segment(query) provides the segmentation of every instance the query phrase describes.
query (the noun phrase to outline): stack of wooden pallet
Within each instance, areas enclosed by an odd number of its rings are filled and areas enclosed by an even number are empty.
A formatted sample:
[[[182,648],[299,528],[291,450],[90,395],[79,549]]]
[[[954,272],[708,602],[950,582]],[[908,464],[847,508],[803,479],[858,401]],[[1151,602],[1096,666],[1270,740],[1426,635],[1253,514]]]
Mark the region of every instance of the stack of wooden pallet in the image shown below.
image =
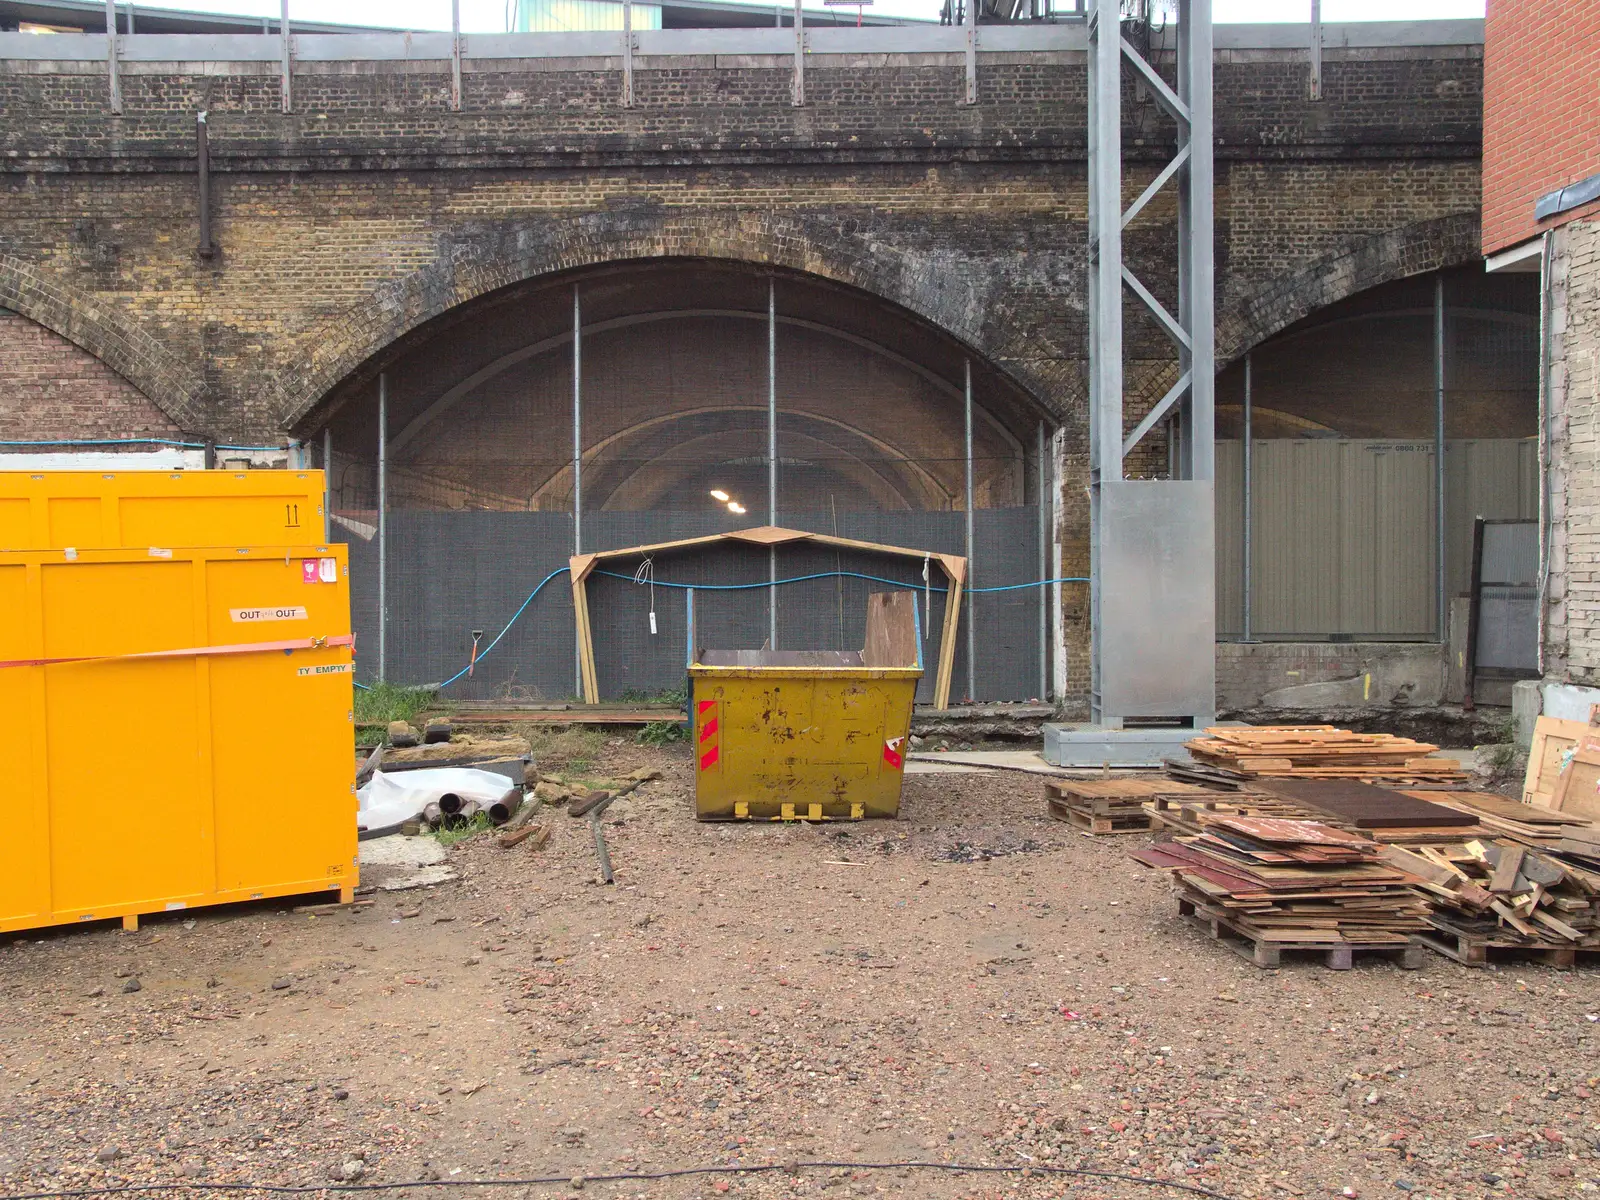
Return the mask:
[[[1456,846],[1383,849],[1384,862],[1417,877],[1419,893],[1429,898],[1433,907],[1424,941],[1447,956],[1470,965],[1483,965],[1496,950],[1534,951],[1554,965],[1571,965],[1579,954],[1600,952],[1600,873],[1579,866],[1580,856],[1542,853],[1515,843],[1472,840]]]
[[[1136,861],[1173,872],[1181,913],[1207,928],[1214,938],[1244,943],[1234,947],[1259,966],[1276,966],[1283,950],[1315,950],[1323,953],[1330,968],[1348,968],[1355,951],[1396,952],[1407,967],[1420,965],[1420,951],[1409,935],[1426,928],[1428,905],[1411,887],[1415,877],[1381,860],[1382,847],[1358,834],[1315,821],[1203,814],[1199,817],[1201,832],[1132,852]]]
[[[1157,825],[1149,806],[1211,795],[1205,788],[1189,785],[1159,776],[1090,779],[1050,779],[1044,784],[1050,815],[1092,835],[1151,832]]]
[[[1452,759],[1429,758],[1439,747],[1388,734],[1359,734],[1330,725],[1213,727],[1205,730],[1207,736],[1186,742],[1185,747],[1204,770],[1239,779],[1266,777],[1334,778],[1420,783],[1461,781],[1465,776],[1464,768]]]

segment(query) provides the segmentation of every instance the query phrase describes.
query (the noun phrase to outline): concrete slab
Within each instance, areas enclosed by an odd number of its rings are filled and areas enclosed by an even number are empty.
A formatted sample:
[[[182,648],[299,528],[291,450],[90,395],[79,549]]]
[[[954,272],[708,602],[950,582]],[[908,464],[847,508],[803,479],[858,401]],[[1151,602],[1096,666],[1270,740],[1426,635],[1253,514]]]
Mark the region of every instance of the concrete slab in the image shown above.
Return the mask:
[[[384,891],[396,891],[434,885],[455,880],[459,875],[446,864],[447,852],[434,837],[393,835],[359,842],[359,863],[361,887],[375,887]]]

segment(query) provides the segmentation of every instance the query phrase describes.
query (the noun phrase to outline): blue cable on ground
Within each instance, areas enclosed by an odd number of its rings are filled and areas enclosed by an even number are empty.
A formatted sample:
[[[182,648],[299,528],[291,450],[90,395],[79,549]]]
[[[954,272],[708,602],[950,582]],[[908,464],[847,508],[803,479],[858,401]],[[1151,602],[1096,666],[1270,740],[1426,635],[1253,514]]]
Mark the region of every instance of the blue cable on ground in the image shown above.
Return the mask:
[[[725,585],[671,583],[659,580],[654,581],[656,586],[684,590],[709,591],[742,591],[830,578],[852,578],[914,590],[921,590],[915,583],[854,572],[830,571],[770,581]],[[488,655],[517,622],[534,599],[552,579],[569,571],[570,567],[561,567],[551,572],[532,590],[500,632],[477,656],[474,666]],[[1086,577],[1061,577],[1046,580],[983,588],[965,589],[971,594],[1004,592],[1064,583],[1089,583]],[[441,690],[463,677],[473,667],[464,667],[454,675],[436,685],[434,690]],[[634,576],[610,571],[598,570],[593,573],[633,583],[638,583]],[[925,590],[944,593],[949,589],[942,587],[931,587]],[[370,690],[370,686],[357,682],[354,686],[361,690]]]

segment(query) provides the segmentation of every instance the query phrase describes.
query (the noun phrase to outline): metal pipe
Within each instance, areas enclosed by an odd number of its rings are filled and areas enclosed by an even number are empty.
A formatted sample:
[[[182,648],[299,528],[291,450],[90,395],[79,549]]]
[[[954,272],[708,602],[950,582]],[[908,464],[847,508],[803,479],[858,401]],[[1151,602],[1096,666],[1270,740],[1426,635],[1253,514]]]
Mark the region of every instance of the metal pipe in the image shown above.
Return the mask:
[[[1050,577],[1058,582],[1050,584],[1053,663],[1051,697],[1059,703],[1065,694],[1067,685],[1067,656],[1062,585],[1059,581],[1063,574],[1063,560],[1061,544],[1057,531],[1061,528],[1062,506],[1062,490],[1060,482],[1064,475],[1064,432],[1058,428],[1051,436],[1050,549]]]
[[[452,61],[451,110],[460,111],[462,100],[461,31],[460,24],[460,0],[451,0],[452,22]]]
[[[376,677],[380,683],[387,679],[387,561],[387,377],[386,372],[379,372],[377,449],[377,523],[378,559],[377,582],[378,604],[377,656]]]
[[[1309,98],[1314,101],[1322,100],[1322,65],[1323,31],[1321,13],[1321,0],[1311,0],[1309,36]]]
[[[623,68],[623,82],[622,105],[629,108],[634,104],[633,70],[632,0],[623,0],[622,8],[623,22],[622,56]]]
[[[1241,641],[1252,642],[1252,536],[1253,374],[1252,354],[1247,351],[1244,362],[1244,387],[1242,465],[1242,621]]]
[[[964,452],[965,512],[964,551],[967,562],[967,612],[966,635],[967,665],[967,700],[976,701],[975,672],[975,608],[974,533],[973,509],[974,501],[973,457],[973,396],[970,358],[964,361]]]
[[[767,462],[768,468],[768,525],[778,525],[777,512],[777,423],[775,279],[769,277],[768,334],[768,432]],[[770,546],[769,554],[769,649],[776,649],[776,607],[777,603],[776,578],[776,546]]]
[[[508,789],[501,797],[490,804],[486,811],[494,825],[502,825],[511,820],[521,808],[524,800],[523,787],[516,786]]]
[[[573,555],[582,554],[582,516],[581,493],[582,463],[581,348],[581,297],[579,285],[573,286],[572,391],[572,481]],[[584,695],[582,663],[582,649],[574,632],[575,695]]]
[[[1537,406],[1539,421],[1538,458],[1540,485],[1538,495],[1539,545],[1537,635],[1537,668],[1541,679],[1545,673],[1545,642],[1547,634],[1551,519],[1550,477],[1551,463],[1549,372],[1549,305],[1552,247],[1552,230],[1542,234],[1538,332],[1538,391]]]
[[[332,515],[332,442],[331,427],[325,427],[323,437],[322,465],[324,474],[324,541],[331,541]]]
[[[792,88],[792,104],[797,107],[805,105],[804,66],[805,40],[802,6],[802,0],[795,0],[793,12],[793,25],[795,33],[795,43]]]
[[[1047,490],[1046,432],[1044,421],[1039,421],[1037,432],[1036,464],[1037,472],[1037,502],[1039,509],[1038,577],[1041,581],[1050,578],[1048,567],[1048,524],[1046,500]],[[1042,701],[1048,694],[1048,630],[1046,585],[1041,585],[1038,597],[1038,696]]]
[[[216,250],[212,236],[212,219],[210,197],[210,167],[209,158],[208,111],[202,110],[197,113],[197,169],[199,236],[197,253],[202,259],[209,260],[215,256]]]
[[[1445,642],[1448,637],[1445,557],[1446,527],[1445,510],[1445,320],[1444,278],[1441,273],[1435,275],[1434,320],[1435,415],[1435,542],[1436,631],[1439,642]]]
[[[281,75],[280,88],[281,110],[284,114],[292,112],[292,82],[291,39],[288,8],[290,0],[280,0],[280,69]]]
[[[979,0],[967,0],[963,15],[966,29],[964,50],[965,60],[965,91],[964,102],[969,106],[977,103],[976,51],[977,37],[976,19]]]
[[[127,31],[130,35],[136,32],[135,19],[135,11],[133,3],[130,1],[127,7]]]
[[[106,0],[107,61],[110,111],[114,114],[119,114],[123,111],[122,98],[120,86],[117,37],[116,0]]]

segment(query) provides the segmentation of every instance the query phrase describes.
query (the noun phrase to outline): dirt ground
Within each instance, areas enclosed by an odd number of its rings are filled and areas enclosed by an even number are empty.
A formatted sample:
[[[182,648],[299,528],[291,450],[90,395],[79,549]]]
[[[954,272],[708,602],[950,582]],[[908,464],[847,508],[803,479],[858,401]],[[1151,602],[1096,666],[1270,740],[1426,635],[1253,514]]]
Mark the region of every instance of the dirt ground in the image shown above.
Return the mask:
[[[740,1164],[915,1161],[1090,1169],[1175,1180],[1237,1198],[1412,1193],[1415,1197],[1568,1196],[1600,1189],[1600,973],[1517,965],[1473,971],[1432,955],[1417,973],[1380,959],[1335,973],[1312,961],[1258,970],[1178,920],[1166,880],[1125,857],[1144,837],[1090,839],[1046,818],[1038,779],[1018,773],[908,776],[901,821],[829,826],[696,825],[685,749],[648,750],[615,740],[604,749],[603,771],[661,764],[668,774],[630,798],[608,833],[618,884],[599,887],[586,825],[557,812],[548,848],[504,850],[482,836],[450,850],[461,880],[330,915],[294,914],[286,904],[197,911],[147,921],[141,932],[72,928],[0,941],[0,1191],[8,1195],[115,1184],[570,1177],[703,1166],[713,1172],[663,1181],[585,1184],[598,1196],[1179,1196],[1174,1189],[1106,1178],[829,1167],[740,1175]],[[509,1190],[512,1196],[564,1194],[565,1183]]]

